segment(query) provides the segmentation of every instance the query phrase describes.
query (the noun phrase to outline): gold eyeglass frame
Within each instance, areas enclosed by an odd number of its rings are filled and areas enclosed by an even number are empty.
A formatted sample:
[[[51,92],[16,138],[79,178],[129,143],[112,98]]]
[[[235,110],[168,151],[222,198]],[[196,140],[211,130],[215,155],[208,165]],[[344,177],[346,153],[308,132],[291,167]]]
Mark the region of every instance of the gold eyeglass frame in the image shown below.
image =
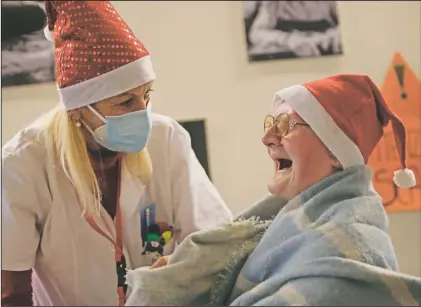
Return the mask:
[[[286,113],[281,113],[275,118],[274,116],[270,115],[265,116],[264,123],[264,133],[266,133],[274,126],[276,127],[276,131],[277,135],[281,137],[285,137],[296,125],[309,127],[309,125],[307,124],[298,122],[293,119]],[[288,122],[288,127],[285,132],[286,133],[282,134],[281,135],[280,130],[282,130],[279,123],[282,121],[280,121],[281,117],[286,117],[286,119],[282,120],[284,124]],[[270,119],[270,126],[266,125]]]

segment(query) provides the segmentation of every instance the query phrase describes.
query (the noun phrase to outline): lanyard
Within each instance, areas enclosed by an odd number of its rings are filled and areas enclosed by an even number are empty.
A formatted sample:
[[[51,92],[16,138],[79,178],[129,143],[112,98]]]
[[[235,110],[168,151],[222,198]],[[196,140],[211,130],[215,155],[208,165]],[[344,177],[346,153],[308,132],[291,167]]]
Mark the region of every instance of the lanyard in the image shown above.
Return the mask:
[[[126,268],[126,264],[124,255],[123,250],[123,225],[121,213],[120,202],[121,168],[119,162],[118,169],[118,184],[116,210],[115,224],[116,232],[116,240],[114,240],[101,229],[95,222],[91,215],[85,213],[84,217],[89,224],[96,232],[110,241],[113,245],[115,249],[115,257],[117,273],[118,277],[117,290],[119,303],[118,306],[124,306],[125,302],[125,294],[127,287],[125,283]]]

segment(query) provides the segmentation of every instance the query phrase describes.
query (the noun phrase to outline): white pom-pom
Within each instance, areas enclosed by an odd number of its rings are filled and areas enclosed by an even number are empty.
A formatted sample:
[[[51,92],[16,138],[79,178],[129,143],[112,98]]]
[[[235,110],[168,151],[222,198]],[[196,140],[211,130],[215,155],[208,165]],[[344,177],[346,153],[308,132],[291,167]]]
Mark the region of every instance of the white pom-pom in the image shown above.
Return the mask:
[[[49,27],[48,26],[44,27],[44,34],[47,40],[52,41],[50,42],[54,42],[54,40],[53,31],[51,31],[47,28]]]
[[[393,182],[399,187],[404,188],[409,188],[415,186],[416,182],[415,176],[412,170],[405,168],[407,169],[401,169],[394,172]]]

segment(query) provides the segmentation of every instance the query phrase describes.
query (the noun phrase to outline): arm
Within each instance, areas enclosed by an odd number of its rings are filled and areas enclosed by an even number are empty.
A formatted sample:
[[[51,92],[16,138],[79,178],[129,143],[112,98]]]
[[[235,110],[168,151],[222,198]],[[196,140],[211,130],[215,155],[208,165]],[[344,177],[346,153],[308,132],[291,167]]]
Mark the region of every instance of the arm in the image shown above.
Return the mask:
[[[207,228],[232,219],[231,213],[225,204],[215,187],[211,182],[196,156],[191,146],[191,142],[189,134],[181,125],[175,122],[173,133],[170,137],[169,146],[171,183],[171,187],[175,217],[176,240],[180,242],[189,234],[198,230]]]
[[[280,46],[287,46],[288,39],[291,34],[275,29],[274,29],[277,23],[277,18],[276,14],[278,5],[277,1],[263,1],[259,11],[251,27],[249,35],[249,39],[251,43],[262,48],[265,48],[271,45]]]
[[[333,277],[305,277],[292,280],[284,284],[278,289],[271,290],[267,289],[262,289],[261,291],[263,295],[257,295],[258,299],[253,302],[251,306],[324,306],[343,305],[345,301],[347,304],[352,305],[352,301],[350,301],[346,294],[350,293],[353,287],[352,282]]]
[[[266,291],[268,294],[264,296],[259,295],[259,299],[253,302],[251,306],[331,306],[335,305],[340,306],[344,304],[344,302],[348,305],[353,305],[347,294],[351,292],[352,286],[350,281],[343,280],[343,284],[340,278],[330,277],[315,277],[311,278],[307,277],[293,280],[288,282],[275,291]],[[359,304],[354,303],[356,307]]]
[[[329,6],[330,18],[332,25],[332,26],[337,27],[338,25],[339,19],[338,21],[337,7],[337,3],[334,1],[327,1],[327,5]]]
[[[245,280],[252,280],[250,290],[239,295],[232,305],[255,306],[341,306],[345,305],[352,306],[370,305],[383,306],[413,306],[421,304],[421,278],[402,274],[390,269],[387,263],[393,252],[387,233],[373,225],[362,225],[358,223],[334,222],[330,221],[312,230],[306,230],[301,239],[297,239],[295,243],[282,245],[270,252],[270,256],[265,257],[261,254],[260,261],[243,268]],[[259,276],[262,266],[268,277],[263,279]],[[282,232],[283,228],[276,228],[275,233]]]
[[[421,279],[417,277],[398,276],[386,271],[366,280],[349,278],[338,276],[329,276],[309,277],[299,278],[288,282],[279,289],[255,302],[252,306],[374,306],[419,306],[421,302],[421,295],[419,291],[421,284]]]
[[[30,172],[29,162],[19,157],[9,156],[2,159],[2,267],[2,305],[32,306],[32,298],[31,275],[35,262],[35,257],[39,242],[40,236],[36,226],[36,215],[35,210],[37,201],[36,194],[33,182],[27,174]]]
[[[1,306],[32,306],[32,289],[31,280],[32,270],[18,271],[8,271],[2,270],[1,277],[2,282],[1,287],[1,293],[2,291],[1,300]]]

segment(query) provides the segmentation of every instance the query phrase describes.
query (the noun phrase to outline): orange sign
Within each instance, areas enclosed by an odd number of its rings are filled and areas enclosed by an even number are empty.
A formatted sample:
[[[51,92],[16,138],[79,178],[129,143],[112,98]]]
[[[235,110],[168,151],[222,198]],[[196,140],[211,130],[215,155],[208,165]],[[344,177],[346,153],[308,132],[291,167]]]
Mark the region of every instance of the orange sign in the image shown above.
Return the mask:
[[[385,129],[383,137],[375,149],[369,161],[369,165],[373,168],[373,183],[376,190],[383,198],[383,202],[388,212],[421,210],[421,83],[419,79],[404,60],[400,54],[396,53],[382,85],[381,90],[389,106],[401,119],[406,127],[407,137],[406,149],[407,165],[414,172],[417,183],[415,187],[408,189],[398,188],[393,182],[393,172],[400,168],[398,156],[390,123]]]

